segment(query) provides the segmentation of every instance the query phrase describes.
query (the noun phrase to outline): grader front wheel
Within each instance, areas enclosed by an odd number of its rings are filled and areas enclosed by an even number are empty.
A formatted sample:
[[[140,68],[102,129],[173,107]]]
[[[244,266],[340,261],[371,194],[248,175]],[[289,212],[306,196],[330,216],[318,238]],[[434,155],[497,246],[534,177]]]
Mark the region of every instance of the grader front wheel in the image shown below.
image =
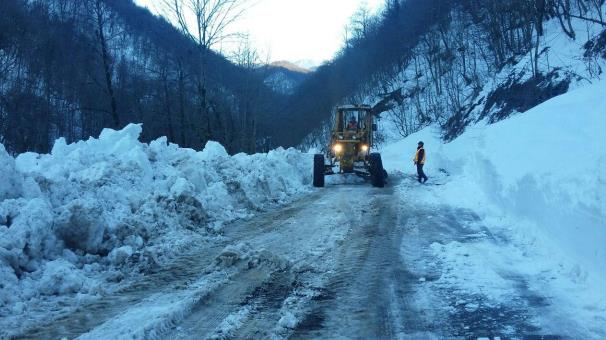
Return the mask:
[[[374,187],[378,187],[382,188],[385,184],[386,172],[383,167],[382,162],[381,155],[378,153],[370,153],[370,168],[371,182]]]
[[[323,154],[318,154],[314,155],[314,161],[313,182],[313,186],[316,187],[324,187],[325,185],[325,158]]]

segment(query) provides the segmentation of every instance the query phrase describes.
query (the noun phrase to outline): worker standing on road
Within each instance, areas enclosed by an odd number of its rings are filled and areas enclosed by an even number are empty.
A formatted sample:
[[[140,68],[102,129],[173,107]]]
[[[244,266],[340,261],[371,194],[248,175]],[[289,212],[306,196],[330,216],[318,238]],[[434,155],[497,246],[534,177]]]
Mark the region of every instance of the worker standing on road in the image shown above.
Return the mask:
[[[424,148],[424,143],[421,141],[419,141],[417,149],[415,156],[413,160],[415,165],[417,166],[417,170],[418,178],[419,183],[425,183],[428,179],[423,170],[423,167],[425,163],[426,159],[426,154]]]

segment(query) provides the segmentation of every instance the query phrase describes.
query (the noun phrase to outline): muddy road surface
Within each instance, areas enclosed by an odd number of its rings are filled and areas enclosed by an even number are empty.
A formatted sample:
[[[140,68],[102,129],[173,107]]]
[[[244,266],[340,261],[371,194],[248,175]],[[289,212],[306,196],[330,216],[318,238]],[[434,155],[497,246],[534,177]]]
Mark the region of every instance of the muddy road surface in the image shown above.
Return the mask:
[[[407,178],[395,177],[382,189],[354,180],[316,190],[287,207],[226,226],[221,241],[204,243],[167,266],[158,269],[133,286],[92,304],[84,306],[50,325],[30,332],[26,338],[62,339],[67,338],[98,339],[103,338],[215,339],[270,338],[312,339],[317,338],[386,339],[481,338],[574,338],[592,336],[577,325],[573,324],[550,302],[548,293],[529,288],[529,278],[515,271],[515,263],[509,267],[497,266],[479,252],[467,250],[479,247],[505,247],[509,240],[487,230],[473,212],[439,205],[426,206],[407,199],[402,193],[417,184]],[[460,248],[460,260],[448,261],[440,252],[447,246]]]

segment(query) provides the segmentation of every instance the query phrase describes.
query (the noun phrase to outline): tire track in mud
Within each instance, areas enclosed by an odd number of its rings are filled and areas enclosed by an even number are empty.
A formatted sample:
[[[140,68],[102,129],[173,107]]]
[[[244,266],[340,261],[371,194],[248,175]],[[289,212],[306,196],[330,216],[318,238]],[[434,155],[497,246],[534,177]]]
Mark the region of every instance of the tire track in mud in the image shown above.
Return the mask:
[[[273,236],[264,240],[272,251],[293,261],[293,266],[286,272],[269,278],[242,300],[241,305],[225,317],[224,321],[235,315],[238,322],[225,332],[221,328],[206,336],[213,338],[290,338],[297,339],[320,338],[385,338],[416,339],[420,338],[533,337],[555,339],[562,338],[542,330],[534,319],[549,307],[549,299],[542,294],[529,288],[528,277],[491,267],[513,288],[510,296],[498,298],[487,296],[482,289],[469,291],[440,281],[451,269],[433,252],[432,243],[445,244],[456,242],[471,248],[477,242],[487,242],[496,247],[508,246],[508,239],[502,235],[493,235],[472,211],[444,206],[429,207],[406,202],[394,193],[394,186],[402,179],[390,178],[394,183],[383,189],[352,185],[335,186],[324,189],[323,196],[310,203],[310,207],[296,212],[281,222],[279,238],[275,228],[265,228]],[[321,239],[313,239],[314,232],[326,232],[326,229],[341,229],[343,238],[331,245],[305,249],[296,255],[289,254],[289,247],[296,248],[301,245],[322,244]],[[291,222],[301,223],[301,227],[309,231],[311,240],[301,241]],[[340,217],[330,220],[313,216],[332,213]],[[282,323],[285,314],[293,316],[295,321]],[[320,221],[328,224],[320,227],[312,225]],[[294,241],[285,246],[284,240]],[[312,221],[302,223],[305,217]]]
[[[194,302],[181,317],[153,333],[154,337],[171,339],[232,338],[393,338],[413,339],[438,337],[452,338],[490,336],[508,337],[542,334],[532,317],[549,306],[549,299],[529,288],[528,279],[514,272],[502,271],[498,274],[511,283],[515,295],[503,300],[489,298],[482,291],[470,292],[440,281],[451,270],[436,254],[431,245],[457,242],[467,247],[479,241],[489,241],[497,247],[508,243],[501,235],[492,235],[473,212],[444,206],[431,207],[414,205],[394,193],[402,179],[392,177],[385,189],[375,189],[366,184],[337,185],[318,190],[285,208],[225,226],[221,242],[208,244],[176,260],[127,289],[67,317],[52,331],[47,330],[31,337],[55,338],[77,336],[157,292],[165,294],[187,292],[193,282],[207,275],[224,276],[223,280]],[[250,253],[224,267],[216,267],[215,260],[227,246],[245,241]]]
[[[236,275],[230,278],[230,282],[209,294],[192,308],[184,319],[170,330],[165,332],[167,339],[198,339],[205,336],[214,337],[228,336],[222,333],[223,329],[222,325],[227,318],[242,307],[247,307],[249,312],[253,309],[250,301],[260,298],[264,298],[266,307],[276,303],[281,303],[279,292],[284,291],[283,286],[287,287],[291,285],[288,279],[290,271],[288,264],[280,261],[275,262],[270,258],[260,258],[260,263],[255,264],[251,269],[251,261],[247,263],[248,268],[244,268]]]
[[[392,247],[388,246],[389,240],[398,238],[393,236],[396,217],[393,204],[393,183],[382,189],[369,189],[362,217],[358,223],[351,226],[351,231],[347,238],[335,252],[335,269],[327,273],[328,277],[324,286],[317,288],[319,294],[311,299],[307,312],[290,336],[292,339],[333,337],[338,336],[348,338],[391,338],[394,333],[391,320],[393,316],[388,309],[389,301],[388,292],[382,289],[388,276],[389,264],[394,255]]]
[[[498,299],[484,295],[483,290],[472,292],[439,281],[450,269],[437,258],[431,247],[433,243],[445,244],[456,242],[473,247],[474,242],[485,241],[497,247],[507,243],[500,235],[493,235],[472,211],[445,206],[427,207],[406,202],[387,191],[372,193],[370,212],[350,234],[337,251],[336,269],[332,272],[325,272],[328,278],[323,286],[316,287],[317,295],[310,299],[303,316],[296,327],[288,336],[294,339],[329,338],[341,337],[354,339],[383,338],[415,339],[424,338],[531,337],[555,339],[562,337],[545,333],[533,319],[549,306],[549,300],[541,293],[528,289],[528,278],[510,273],[500,273],[512,288],[513,295]]]
[[[37,335],[54,338],[74,337],[91,330],[85,337],[95,337],[110,334],[120,336],[142,336],[146,338],[195,339],[208,337],[223,338],[233,334],[251,334],[247,337],[257,337],[260,330],[269,329],[264,334],[276,334],[272,329],[279,323],[284,303],[296,290],[295,277],[302,270],[300,263],[317,261],[334,247],[334,243],[346,223],[343,216],[348,216],[352,203],[343,192],[354,191],[359,188],[342,188],[332,191],[316,191],[283,209],[270,212],[248,220],[239,221],[224,228],[221,242],[210,243],[197,251],[176,260],[169,266],[162,266],[156,273],[128,289],[99,301],[97,305],[82,309],[82,315],[75,312],[53,327],[43,329]],[[244,242],[252,249],[257,263],[251,263],[250,258],[245,258],[225,268],[216,268],[215,260],[222,252],[224,247]],[[137,320],[138,311],[145,312],[148,307],[159,311],[161,320]],[[206,277],[215,277],[206,292],[200,282]],[[136,324],[129,328],[129,318],[135,319],[144,326]],[[126,327],[125,334],[114,330]],[[336,208],[337,218],[329,216]],[[168,312],[161,311],[166,303]],[[335,209],[335,200],[340,202]],[[170,280],[178,276],[180,280]]]
[[[31,330],[18,338],[24,339],[59,338],[74,338],[91,330],[102,323],[132,306],[155,294],[177,292],[187,289],[188,284],[213,263],[215,257],[223,248],[225,244],[214,244],[208,243],[202,249],[192,248],[184,255],[165,266],[153,269],[141,279],[126,287],[99,300],[80,306],[74,311],[51,322],[39,328]]]
[[[314,192],[302,198],[283,208],[265,213],[247,220],[236,221],[224,227],[222,231],[223,239],[200,237],[199,246],[192,246],[179,257],[163,265],[150,269],[142,278],[117,291],[107,295],[98,300],[78,306],[75,310],[26,332],[19,337],[23,339],[33,339],[48,338],[52,339],[69,338],[75,338],[91,330],[155,294],[166,294],[182,292],[187,290],[192,282],[200,278],[226,246],[243,239],[248,239],[260,234],[270,232],[280,224],[318,199],[320,193]]]
[[[273,273],[269,279],[257,287],[243,299],[240,305],[240,309],[235,314],[242,310],[246,310],[246,316],[241,320],[241,324],[226,330],[222,329],[216,329],[209,338],[251,339],[256,338],[267,338],[273,336],[272,329],[278,322],[280,318],[279,312],[285,301],[292,293],[295,288],[294,273],[290,270],[284,270]]]
[[[285,218],[279,219],[275,216],[267,216],[265,226],[262,220],[258,227],[267,231],[245,240],[254,248],[269,253],[276,258],[288,260],[289,265],[268,273],[264,280],[235,280],[230,285],[239,287],[234,294],[233,288],[224,288],[216,292],[219,296],[230,296],[225,299],[211,297],[199,311],[187,316],[185,320],[166,333],[168,338],[192,339],[205,338],[262,338],[287,336],[289,332],[288,326],[284,327],[282,319],[284,315],[302,306],[306,306],[309,299],[317,294],[317,287],[321,287],[326,271],[334,269],[332,264],[338,255],[335,251],[352,227],[360,225],[360,220],[363,213],[358,207],[367,198],[359,193],[362,186],[345,187],[341,186],[318,192],[316,197],[306,203],[304,208],[278,213]],[[352,200],[352,194],[359,197]],[[223,289],[230,294],[222,293]]]
[[[242,300],[240,309],[236,310],[231,316],[240,316],[239,323],[227,330],[217,329],[209,338],[266,338],[287,336],[290,328],[282,324],[284,315],[292,311],[296,313],[298,307],[305,306],[310,297],[316,295],[316,286],[321,286],[317,279],[321,281],[326,271],[332,268],[330,258],[335,257],[334,250],[349,231],[349,227],[359,225],[362,213],[356,207],[361,201],[351,198],[351,193],[360,190],[360,186],[332,188],[321,193],[321,197],[306,208],[290,216],[277,232],[249,241],[259,246],[263,245],[279,258],[287,258],[293,264],[287,270],[275,272],[270,278]]]

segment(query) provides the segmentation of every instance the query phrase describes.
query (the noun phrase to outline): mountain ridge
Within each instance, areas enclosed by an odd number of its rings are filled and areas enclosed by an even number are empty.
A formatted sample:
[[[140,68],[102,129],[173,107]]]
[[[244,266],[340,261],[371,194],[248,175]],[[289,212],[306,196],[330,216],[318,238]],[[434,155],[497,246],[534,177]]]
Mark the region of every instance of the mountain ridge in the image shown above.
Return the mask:
[[[273,67],[283,68],[290,71],[300,73],[307,74],[313,72],[313,70],[299,66],[296,63],[285,60],[278,60],[280,61],[275,61],[269,64],[268,66]]]

